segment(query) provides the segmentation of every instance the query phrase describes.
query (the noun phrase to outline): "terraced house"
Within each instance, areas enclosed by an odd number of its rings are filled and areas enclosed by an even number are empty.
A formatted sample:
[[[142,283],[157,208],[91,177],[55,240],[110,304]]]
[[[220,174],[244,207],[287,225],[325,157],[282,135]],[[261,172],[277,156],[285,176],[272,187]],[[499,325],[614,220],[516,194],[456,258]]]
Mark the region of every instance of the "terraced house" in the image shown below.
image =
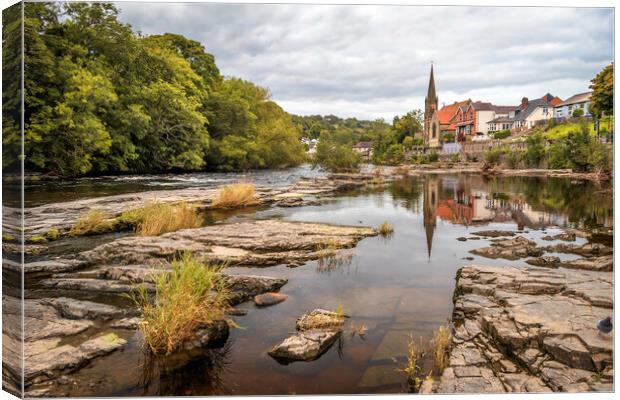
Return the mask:
[[[574,111],[578,109],[583,109],[583,116],[590,116],[589,108],[591,92],[586,92],[577,94],[567,99],[566,100],[555,105],[554,110],[554,117],[559,119],[571,117]]]
[[[487,132],[491,133],[503,130],[521,131],[530,129],[539,124],[552,118],[554,113],[554,104],[561,104],[561,99],[548,93],[541,98],[530,100],[524,96],[520,105],[507,113],[507,115],[497,117],[487,122]]]

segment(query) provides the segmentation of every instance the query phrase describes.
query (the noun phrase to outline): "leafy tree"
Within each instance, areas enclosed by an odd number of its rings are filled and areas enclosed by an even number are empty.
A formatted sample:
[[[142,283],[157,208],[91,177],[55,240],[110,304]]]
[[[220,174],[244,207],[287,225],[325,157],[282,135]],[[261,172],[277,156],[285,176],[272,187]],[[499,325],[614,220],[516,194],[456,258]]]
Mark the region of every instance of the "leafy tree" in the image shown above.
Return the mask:
[[[613,115],[613,99],[614,89],[613,62],[607,66],[592,79],[590,87],[593,91],[590,100],[589,111],[598,118],[604,114],[607,115]]]
[[[572,113],[572,117],[577,118],[582,117],[584,114],[584,110],[581,108],[576,108]]]
[[[351,148],[350,144],[338,142],[327,132],[323,132],[318,141],[315,154],[312,162],[314,167],[320,166],[331,171],[338,171],[353,170],[358,168],[361,161],[360,155]]]
[[[412,148],[414,144],[414,140],[412,136],[407,136],[403,139],[403,143],[402,143],[405,149],[410,149]]]
[[[420,109],[411,111],[401,117],[395,116],[392,125],[397,142],[402,143],[405,137],[409,136],[412,137],[419,136],[423,131],[423,113]]]
[[[528,136],[526,142],[527,144],[525,152],[523,157],[527,165],[531,167],[535,167],[539,166],[545,155],[545,140],[543,135],[539,131],[535,131]]]

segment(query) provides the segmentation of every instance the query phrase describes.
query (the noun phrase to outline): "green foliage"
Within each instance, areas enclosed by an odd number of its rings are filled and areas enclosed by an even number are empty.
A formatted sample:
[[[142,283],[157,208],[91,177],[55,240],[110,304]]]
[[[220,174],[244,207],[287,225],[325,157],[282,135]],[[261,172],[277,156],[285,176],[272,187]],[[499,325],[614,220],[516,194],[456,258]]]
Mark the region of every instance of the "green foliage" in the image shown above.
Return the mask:
[[[395,143],[395,144],[390,145],[386,151],[383,156],[383,163],[391,165],[397,165],[403,162],[404,158],[404,152],[405,150],[402,144]]]
[[[395,117],[391,127],[385,124],[381,124],[381,120],[375,121],[373,155],[373,162],[376,164],[384,164],[391,165],[398,164],[403,162],[405,149],[409,150],[414,146],[418,146],[423,144],[423,138],[419,137],[423,129],[423,112],[420,110],[413,110],[402,116]]]
[[[613,63],[605,67],[593,80],[592,78],[590,87],[593,91],[590,100],[589,110],[595,117],[600,117],[604,114],[608,116],[613,115],[614,76],[613,75]]]
[[[414,144],[414,140],[413,137],[409,136],[407,136],[403,139],[403,143],[402,143],[405,149],[409,149],[408,150],[412,148]]]
[[[511,135],[511,131],[509,130],[502,130],[494,133],[493,134],[493,138],[496,139],[504,139],[510,136]]]
[[[340,141],[335,137],[327,132],[323,132],[318,141],[316,148],[316,152],[312,161],[314,167],[320,166],[330,171],[339,171],[354,170],[358,168],[361,161],[360,155],[352,148],[352,144]]]
[[[299,131],[289,115],[270,99],[268,90],[239,79],[223,79],[213,58],[200,43],[175,34],[143,36],[118,20],[118,11],[114,5],[106,3],[25,3],[24,38],[26,64],[24,74],[25,100],[25,151],[26,169],[66,176],[123,172],[191,171],[207,168],[235,169],[279,167],[299,164],[305,160],[305,153],[299,138]],[[19,152],[19,81],[4,79],[3,138],[4,168],[17,167]],[[19,6],[3,13],[3,71],[6,77],[19,76],[19,43]]]
[[[584,110],[581,108],[576,108],[572,113],[572,117],[577,118],[582,117],[584,114]]]
[[[512,151],[508,151],[506,155],[506,162],[509,168],[514,169],[518,168],[520,165],[524,157],[524,151],[513,150]]]
[[[451,133],[447,133],[442,136],[443,139],[443,143],[453,143],[455,140],[455,135]]]
[[[596,138],[590,135],[587,125],[583,124],[581,129],[571,131],[564,139],[556,141],[549,148],[549,168],[569,168],[576,171],[585,172],[602,171],[609,172],[612,168],[612,151],[611,147],[602,143]]]
[[[424,116],[422,110],[418,109],[409,112],[402,116],[398,116],[394,117],[392,127],[395,137],[397,142],[402,143],[406,137],[411,137],[420,136],[423,131],[423,120]]]
[[[545,156],[545,139],[541,132],[537,131],[533,131],[527,138],[526,142],[527,144],[525,152],[523,156],[524,161],[528,167],[538,167]]]
[[[497,148],[488,149],[484,154],[484,159],[487,163],[495,165],[495,164],[499,164],[502,155],[504,151],[502,148],[495,147]]]
[[[389,129],[390,126],[382,120],[370,121],[353,118],[349,118],[343,119],[333,115],[322,116],[318,115],[304,116],[293,115],[292,118],[294,124],[299,128],[302,137],[314,139],[318,139],[323,131],[334,135],[337,131],[340,136],[348,137],[346,140],[354,143],[360,141],[374,141],[376,136],[375,131],[380,130]]]
[[[437,152],[433,151],[428,155],[428,158],[429,162],[437,162],[439,159],[439,154]]]

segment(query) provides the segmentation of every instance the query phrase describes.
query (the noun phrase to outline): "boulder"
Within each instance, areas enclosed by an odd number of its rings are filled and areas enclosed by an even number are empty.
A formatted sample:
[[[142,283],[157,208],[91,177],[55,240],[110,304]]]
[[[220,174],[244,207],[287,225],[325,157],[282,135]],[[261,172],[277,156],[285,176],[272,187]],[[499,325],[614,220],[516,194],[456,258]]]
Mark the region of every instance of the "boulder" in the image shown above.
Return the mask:
[[[537,247],[535,242],[526,238],[521,236],[518,236],[512,239],[494,239],[492,245],[487,247],[471,250],[470,253],[481,256],[493,259],[501,258],[511,260],[515,260],[527,257],[540,257],[545,251],[541,248]]]
[[[514,231],[494,230],[485,230],[481,231],[471,232],[472,235],[487,237],[503,237],[508,236],[512,237],[516,234]]]
[[[254,297],[254,303],[258,306],[262,307],[274,305],[285,301],[288,297],[287,295],[279,293],[268,292],[268,293],[261,294]]]

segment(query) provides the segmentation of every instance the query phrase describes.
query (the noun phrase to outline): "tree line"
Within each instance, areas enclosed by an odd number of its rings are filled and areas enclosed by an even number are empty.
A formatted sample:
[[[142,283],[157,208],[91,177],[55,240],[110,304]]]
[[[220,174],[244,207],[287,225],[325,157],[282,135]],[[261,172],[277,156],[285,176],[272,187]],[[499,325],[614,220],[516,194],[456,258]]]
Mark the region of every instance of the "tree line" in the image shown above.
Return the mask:
[[[176,34],[144,36],[118,20],[119,10],[111,3],[24,3],[24,35],[25,165],[27,170],[66,176],[109,173],[128,173],[202,170],[207,169],[232,170],[293,166],[305,161],[305,153],[300,138],[300,131],[290,115],[271,99],[268,90],[243,79],[222,76],[214,60],[201,43]],[[3,166],[7,171],[19,164],[20,146],[20,91],[19,86],[21,26],[21,3],[3,11],[3,126]]]

